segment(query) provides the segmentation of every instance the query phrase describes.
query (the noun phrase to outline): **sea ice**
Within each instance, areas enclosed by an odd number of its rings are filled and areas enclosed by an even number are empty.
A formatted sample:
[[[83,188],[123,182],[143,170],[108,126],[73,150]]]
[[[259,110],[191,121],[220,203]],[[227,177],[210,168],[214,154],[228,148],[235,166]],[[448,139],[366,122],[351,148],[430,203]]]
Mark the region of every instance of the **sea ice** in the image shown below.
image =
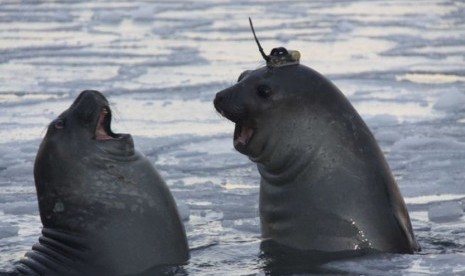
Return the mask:
[[[139,21],[150,21],[154,20],[154,10],[152,7],[148,6],[142,6],[135,10],[136,11],[131,12],[131,16],[134,20]]]
[[[35,202],[17,202],[6,204],[2,207],[4,214],[18,215],[29,214],[35,215],[33,214],[38,214],[38,206],[37,202],[33,201]]]
[[[365,122],[371,127],[382,127],[396,125],[400,122],[399,121],[397,117],[393,115],[389,114],[376,114],[378,115],[369,116],[365,116]]]
[[[2,222],[0,222],[0,239],[6,238],[10,237],[15,236],[18,234],[19,228],[18,226],[12,225],[8,223]]]
[[[439,138],[421,137],[417,136],[413,136],[402,139],[398,141],[393,145],[392,150],[401,151],[415,150],[442,151],[446,150],[453,151],[465,150],[465,143],[460,142],[452,138],[444,137]]]
[[[179,200],[176,200],[178,210],[181,218],[184,222],[189,220],[190,214],[190,209],[188,205],[184,202]]]
[[[440,97],[438,99],[436,102],[433,107],[436,109],[446,111],[452,112],[465,109],[465,94],[461,92],[457,91],[450,91],[438,96]]]
[[[429,207],[428,213],[428,217],[430,221],[435,222],[447,222],[456,221],[462,217],[464,212],[462,203],[457,201],[453,201],[449,202],[443,202],[433,206]]]
[[[108,24],[115,24],[120,22],[123,20],[124,16],[122,13],[114,10],[110,10],[112,11],[99,11],[95,13],[94,14],[92,18],[95,22],[98,22]]]

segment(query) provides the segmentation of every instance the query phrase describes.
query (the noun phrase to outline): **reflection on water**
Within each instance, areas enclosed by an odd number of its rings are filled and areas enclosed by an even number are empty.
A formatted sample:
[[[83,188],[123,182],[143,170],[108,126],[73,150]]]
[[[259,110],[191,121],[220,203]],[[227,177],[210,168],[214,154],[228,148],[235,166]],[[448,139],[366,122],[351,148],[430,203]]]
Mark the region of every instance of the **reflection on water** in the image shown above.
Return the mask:
[[[308,251],[302,251],[287,247],[269,240],[261,242],[261,248],[262,252],[260,256],[263,260],[264,266],[263,268],[267,275],[273,276],[284,275],[306,274],[327,275],[337,275],[344,272],[324,265],[328,263],[345,259],[351,259],[356,261],[356,259],[365,256],[372,256],[380,253],[372,250],[342,251],[338,252]]]

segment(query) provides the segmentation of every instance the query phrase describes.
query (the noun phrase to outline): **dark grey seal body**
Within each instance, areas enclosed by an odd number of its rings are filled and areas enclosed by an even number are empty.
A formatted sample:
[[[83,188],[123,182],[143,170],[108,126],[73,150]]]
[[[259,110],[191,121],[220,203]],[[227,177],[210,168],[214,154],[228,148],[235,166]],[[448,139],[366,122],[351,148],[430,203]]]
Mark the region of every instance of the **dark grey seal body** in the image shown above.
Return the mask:
[[[317,72],[296,62],[300,56],[299,52],[276,48],[268,58],[277,57],[273,62],[268,61],[267,66],[242,73],[237,84],[217,93],[214,104],[218,112],[235,123],[234,144],[235,148],[256,163],[261,176],[259,205],[262,235],[265,240],[271,241],[279,246],[303,251],[336,252],[364,250],[399,253],[412,253],[420,249],[414,237],[408,213],[405,204],[385,159],[374,137],[357,112],[336,86]]]
[[[89,90],[81,93],[69,109],[64,112],[50,124],[37,155],[34,168],[34,174],[41,219],[43,226],[42,235],[38,241],[20,262],[17,268],[19,274],[30,275],[148,275],[165,265],[181,265],[186,263],[189,257],[186,235],[174,200],[167,186],[149,160],[135,150],[132,138],[129,134],[115,134],[110,130],[111,112],[106,98],[99,92]]]

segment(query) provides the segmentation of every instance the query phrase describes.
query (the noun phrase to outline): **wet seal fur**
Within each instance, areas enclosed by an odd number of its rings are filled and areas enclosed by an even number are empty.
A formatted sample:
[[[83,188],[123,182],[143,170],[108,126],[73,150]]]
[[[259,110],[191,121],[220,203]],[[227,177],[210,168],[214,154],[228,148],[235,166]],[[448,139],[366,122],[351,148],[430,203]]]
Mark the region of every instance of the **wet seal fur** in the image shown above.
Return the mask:
[[[277,247],[304,252],[352,252],[349,257],[361,252],[413,253],[420,249],[413,233],[409,216],[403,199],[385,159],[374,137],[358,113],[338,88],[322,75],[310,68],[296,62],[300,55],[281,47],[273,49],[269,56],[263,55],[268,64],[260,69],[244,71],[236,84],[217,93],[213,104],[219,113],[236,124],[234,135],[234,148],[256,163],[261,176],[259,205],[262,236],[266,245],[261,247],[265,252]]]
[[[18,275],[153,275],[162,271],[171,271],[171,267],[185,264],[189,257],[186,235],[174,200],[167,186],[149,160],[135,150],[131,134],[116,134],[111,131],[111,110],[105,97],[97,91],[88,90],[82,92],[70,107],[51,123],[37,153],[34,169],[35,181],[43,230],[38,242],[20,261],[16,268]]]

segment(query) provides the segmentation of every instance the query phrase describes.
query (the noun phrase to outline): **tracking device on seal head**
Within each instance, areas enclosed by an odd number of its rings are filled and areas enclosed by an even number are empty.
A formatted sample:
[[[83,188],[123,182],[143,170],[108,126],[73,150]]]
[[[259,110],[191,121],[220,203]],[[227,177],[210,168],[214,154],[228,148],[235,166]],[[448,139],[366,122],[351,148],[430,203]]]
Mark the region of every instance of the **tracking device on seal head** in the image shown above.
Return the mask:
[[[249,23],[260,52],[266,63],[268,67],[279,67],[292,65],[299,64],[300,56],[300,52],[296,50],[288,50],[283,47],[273,48],[270,53],[270,55],[266,55],[256,35],[251,18],[249,16]]]

